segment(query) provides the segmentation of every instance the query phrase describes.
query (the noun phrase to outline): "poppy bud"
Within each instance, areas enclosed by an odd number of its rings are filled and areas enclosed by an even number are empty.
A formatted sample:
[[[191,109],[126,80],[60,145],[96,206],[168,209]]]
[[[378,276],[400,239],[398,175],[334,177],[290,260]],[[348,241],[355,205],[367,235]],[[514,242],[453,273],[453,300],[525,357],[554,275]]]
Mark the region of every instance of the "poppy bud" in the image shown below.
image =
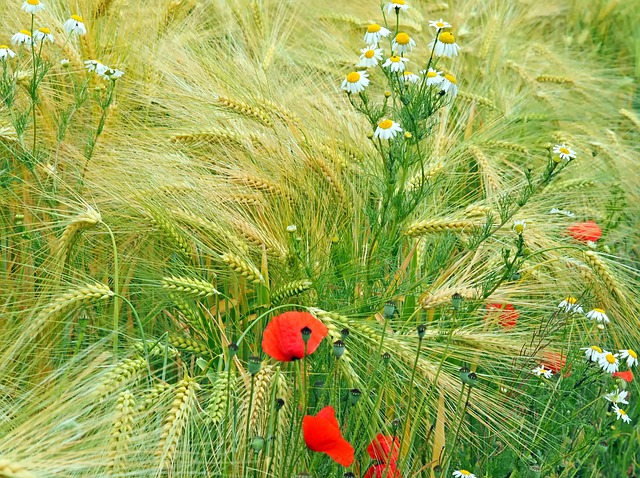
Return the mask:
[[[381,357],[385,364],[385,365],[388,364],[391,358],[391,356],[388,352],[384,352]]]
[[[396,307],[394,302],[390,301],[385,303],[383,311],[383,317],[386,319],[393,317],[396,311]]]
[[[463,296],[457,292],[452,295],[451,300],[451,304],[454,310],[459,310],[460,307],[463,299]]]
[[[396,418],[397,419],[392,420],[391,425],[395,431],[400,425],[400,420]]]
[[[305,327],[301,329],[301,332],[302,338],[305,344],[308,342],[311,336],[312,331],[310,327],[305,326]]]
[[[239,348],[237,344],[234,342],[233,342],[228,345],[228,349],[230,357],[231,358],[232,358],[236,355]]]
[[[426,325],[424,324],[419,324],[417,327],[417,331],[419,339],[422,340],[426,332]]]
[[[261,367],[261,361],[260,357],[256,356],[251,356],[248,360],[248,368],[249,372],[251,375],[255,375],[260,371]]]
[[[341,331],[341,340],[343,341],[349,336],[350,332],[348,328],[343,328]]]
[[[345,350],[345,345],[343,341],[342,340],[338,340],[334,342],[333,347],[333,352],[336,358],[338,359],[344,354]]]
[[[255,453],[258,453],[263,449],[265,442],[264,438],[259,436],[257,436],[252,439],[251,446]]]
[[[469,372],[470,374],[470,370],[468,367],[464,366],[463,367],[459,369],[459,376],[462,382],[467,383]]]
[[[277,398],[275,402],[275,407],[276,411],[279,411],[283,408],[285,404],[285,400],[281,398]]]
[[[359,400],[361,395],[361,391],[359,389],[355,388],[350,390],[349,397],[349,402],[353,405],[355,405],[358,401]]]

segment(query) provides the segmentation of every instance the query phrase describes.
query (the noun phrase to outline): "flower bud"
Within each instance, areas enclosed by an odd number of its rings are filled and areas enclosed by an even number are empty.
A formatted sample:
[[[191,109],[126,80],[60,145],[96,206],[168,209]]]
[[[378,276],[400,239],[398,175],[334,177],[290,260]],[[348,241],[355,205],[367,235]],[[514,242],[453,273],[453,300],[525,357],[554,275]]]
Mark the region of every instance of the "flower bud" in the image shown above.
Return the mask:
[[[385,364],[386,365],[390,362],[391,356],[388,352],[384,352],[381,357],[383,361]]]
[[[461,376],[462,381],[468,385],[470,387],[474,387],[477,383],[477,375],[473,372],[469,372],[466,378],[462,377]]]
[[[464,366],[459,369],[459,374],[460,380],[464,382],[465,383],[467,383],[469,372],[470,374],[470,370],[468,367]]]
[[[414,136],[409,132],[408,131],[404,133],[404,138],[406,139],[410,139]]]
[[[390,97],[392,93],[390,92],[392,91],[385,91],[384,94],[385,97],[388,98]]]
[[[419,339],[422,340],[426,332],[426,325],[424,324],[419,324],[417,327],[417,331]]]
[[[343,341],[342,340],[338,340],[334,342],[333,347],[333,352],[336,358],[338,359],[344,354],[345,350],[345,345]]]
[[[345,341],[348,336],[349,336],[350,332],[348,328],[343,328],[341,331],[341,340],[344,341]]]

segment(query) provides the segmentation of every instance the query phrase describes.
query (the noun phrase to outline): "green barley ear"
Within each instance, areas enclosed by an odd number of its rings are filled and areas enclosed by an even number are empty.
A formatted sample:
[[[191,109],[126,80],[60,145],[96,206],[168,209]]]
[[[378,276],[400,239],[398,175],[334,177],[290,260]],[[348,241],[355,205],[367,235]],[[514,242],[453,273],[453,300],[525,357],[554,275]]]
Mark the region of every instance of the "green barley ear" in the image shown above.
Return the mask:
[[[133,430],[133,424],[134,416],[136,411],[134,398],[131,392],[127,390],[119,394],[116,404],[116,416],[112,427],[109,451],[109,462],[107,472],[108,476],[120,475],[126,471],[126,459]]]
[[[276,374],[274,366],[263,366],[255,376],[254,381],[254,385],[253,402],[249,418],[249,430],[257,433],[264,425],[268,420],[269,407],[266,405],[270,396],[270,391]],[[249,394],[247,394],[247,401],[249,398]],[[245,408],[248,408],[248,402]]]
[[[206,132],[180,134],[172,136],[169,140],[173,143],[181,144],[189,146],[206,145],[218,145],[216,144],[239,146],[248,146],[252,144],[260,144],[262,140],[261,136],[255,133],[250,133],[240,134],[227,129],[212,129]]]
[[[198,402],[196,394],[200,387],[196,381],[189,376],[177,383],[175,390],[175,397],[170,410],[165,419],[158,448],[155,454],[159,459],[159,468],[162,470],[170,470],[172,466],[177,446],[182,435],[191,417],[191,415]]]
[[[132,359],[125,359],[113,367],[106,375],[103,380],[101,385],[97,388],[96,393],[98,400],[102,400],[115,391],[117,391],[127,384],[135,382],[147,367],[147,361],[143,358],[139,357]]]
[[[221,255],[221,260],[229,267],[254,284],[260,283],[265,284],[265,280],[259,270],[254,266],[250,264],[236,254],[230,253],[226,253]]]
[[[61,237],[60,238],[56,254],[57,258],[60,263],[64,263],[67,259],[77,235],[83,230],[102,222],[101,216],[98,211],[90,207],[88,207],[86,211],[74,217],[65,228]]]
[[[220,423],[225,415],[229,392],[229,383],[226,373],[220,373],[213,385],[208,405],[207,404],[206,412],[209,423],[215,426]]]
[[[154,385],[144,396],[138,407],[138,411],[143,411],[148,410],[154,407],[161,399],[161,398],[171,387],[168,383],[164,382],[159,382]]]
[[[485,189],[485,197],[492,197],[501,190],[498,176],[496,174],[486,156],[482,150],[476,146],[470,146],[469,151],[475,159],[482,173],[482,176]]]
[[[474,227],[474,223],[470,221],[466,221],[460,220],[456,221],[436,220],[427,220],[415,223],[408,227],[404,232],[405,235],[409,237],[415,237],[433,233],[451,232],[458,233],[466,231],[471,231]]]
[[[5,459],[0,459],[0,478],[36,478],[36,474],[32,473],[22,466],[24,465]]]
[[[604,283],[609,291],[615,295],[619,300],[624,300],[624,295],[606,264],[595,251],[586,251],[584,254],[586,261],[596,273]]]
[[[271,296],[271,301],[273,305],[279,305],[285,300],[295,295],[297,295],[307,290],[312,286],[312,282],[308,280],[301,280],[288,283],[279,288],[275,290]]]
[[[457,93],[457,98],[461,99],[470,103],[474,103],[481,106],[494,111],[501,112],[494,102],[488,98],[482,96],[469,93],[467,92],[461,91]]]
[[[164,277],[161,282],[164,288],[175,291],[198,297],[209,297],[215,295],[219,295],[219,291],[208,282],[200,279],[195,278],[171,276],[169,277]]]
[[[241,252],[247,252],[248,248],[246,244],[237,237],[232,234],[226,229],[216,223],[191,212],[183,210],[173,210],[171,213],[177,220],[182,222],[205,233],[211,234],[217,238],[218,237],[234,246]]]
[[[170,334],[168,337],[168,340],[171,345],[176,348],[193,354],[202,355],[209,355],[209,350],[205,345],[198,342],[190,338],[187,338]]]
[[[193,257],[194,253],[193,246],[184,236],[176,226],[166,218],[158,213],[147,211],[148,217],[153,225],[157,227],[166,239],[167,239],[181,252],[188,258]]]

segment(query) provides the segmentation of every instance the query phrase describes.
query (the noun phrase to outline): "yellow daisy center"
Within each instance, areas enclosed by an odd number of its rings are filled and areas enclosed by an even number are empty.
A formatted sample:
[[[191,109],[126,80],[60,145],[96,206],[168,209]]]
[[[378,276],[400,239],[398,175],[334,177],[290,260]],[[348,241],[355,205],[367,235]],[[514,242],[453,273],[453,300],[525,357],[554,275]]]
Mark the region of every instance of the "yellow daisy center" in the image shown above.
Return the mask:
[[[565,147],[561,147],[559,150],[561,154],[569,155],[570,153],[569,149]]]
[[[374,24],[376,23],[369,25],[367,28],[367,32],[370,33],[375,33],[380,31],[381,30],[381,26],[378,24]]]
[[[621,409],[618,409],[618,410],[621,416],[622,415],[627,415],[625,411]]]
[[[352,72],[347,75],[347,81],[350,83],[354,83],[360,80],[360,74],[356,72]]]
[[[30,31],[22,29],[22,30],[19,31],[19,33],[29,36],[31,36],[31,35]]]
[[[78,22],[83,22],[83,20],[81,16],[77,15],[73,14],[75,15],[71,15],[71,19],[72,19]]]
[[[591,346],[590,349],[596,352],[601,354],[603,352],[601,348],[597,346]]]
[[[380,122],[378,125],[381,129],[387,129],[391,128],[393,124],[392,120],[387,119]]]
[[[444,32],[439,35],[439,41],[446,44],[453,44],[455,41],[454,35],[449,32]]]
[[[445,24],[446,23],[442,22],[439,21],[434,24],[439,28],[444,28]]]
[[[395,62],[396,62],[396,63],[401,61],[401,57],[399,56],[391,56],[390,59],[390,61]]]
[[[630,349],[628,350],[627,351],[628,355],[635,359],[639,358],[638,357],[637,353],[634,351]]]
[[[449,74],[445,74],[444,77],[446,79],[452,83],[455,84],[457,84],[455,77]]]
[[[577,299],[573,297],[567,297],[566,296],[565,301],[570,304],[575,304],[577,301]]]
[[[397,0],[393,1],[394,4],[399,5],[405,5],[405,0]]]
[[[364,53],[365,58],[370,59],[374,57],[375,53],[375,51],[373,50],[369,50]]]
[[[10,48],[6,45],[0,45],[0,50],[3,50],[8,49]]]
[[[604,309],[598,308],[594,308],[593,311],[599,313],[603,314],[605,313]]]
[[[433,78],[437,76],[437,72],[433,71],[429,71],[426,76],[428,77],[426,78]]]
[[[50,29],[46,27],[41,27],[43,28],[39,28],[39,31],[44,34],[50,34],[51,32],[51,30]]]
[[[610,353],[606,355],[606,361],[610,364],[614,364],[616,361],[616,359],[614,355]]]
[[[464,475],[469,475],[472,473],[466,470],[459,470],[461,474],[462,473]]]
[[[401,45],[405,45],[409,44],[410,40],[410,39],[409,35],[403,32],[397,34],[395,39],[398,44]]]
[[[39,0],[27,0],[27,3],[30,5],[35,6],[40,4]]]
[[[404,74],[406,76],[413,75],[413,73],[408,71],[405,71]]]

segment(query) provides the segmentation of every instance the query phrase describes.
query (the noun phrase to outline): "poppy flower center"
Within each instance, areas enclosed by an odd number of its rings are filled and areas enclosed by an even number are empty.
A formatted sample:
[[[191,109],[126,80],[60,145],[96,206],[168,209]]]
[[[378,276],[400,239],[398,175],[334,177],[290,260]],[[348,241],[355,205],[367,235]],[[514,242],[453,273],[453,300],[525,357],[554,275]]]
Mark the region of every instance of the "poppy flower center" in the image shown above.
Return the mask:
[[[614,355],[609,353],[609,354],[605,355],[607,356],[605,357],[608,363],[613,364],[615,363],[616,359]]]
[[[594,351],[598,353],[602,353],[602,349],[600,347],[596,346],[591,346],[590,348]]]
[[[396,39],[395,39],[397,43],[401,45],[405,45],[409,44],[410,40],[410,39],[409,35],[403,32],[397,34]]]
[[[393,123],[392,120],[387,119],[380,122],[378,126],[382,129],[387,129],[391,128]]]
[[[437,76],[437,72],[433,71],[429,71],[426,76],[428,77],[426,78],[433,78]]]
[[[630,349],[628,350],[627,351],[628,355],[635,359],[639,358],[638,357],[637,353],[634,351]]]
[[[44,34],[50,34],[51,30],[50,29],[46,27],[43,27],[39,29],[40,32]]]
[[[23,30],[25,29],[21,30],[20,29],[19,33],[29,36],[31,36],[31,33],[27,30]]]
[[[347,75],[347,81],[350,83],[354,83],[359,81],[360,79],[360,74],[356,72],[352,72]]]
[[[83,20],[81,16],[77,15],[71,15],[71,19],[72,19],[78,22],[83,22]]]
[[[452,44],[456,41],[454,35],[449,32],[444,32],[439,35],[439,41],[446,44]]]
[[[367,27],[367,32],[370,33],[375,33],[380,31],[381,30],[381,26],[377,24],[372,24]]]
[[[391,58],[390,56],[390,60],[393,62],[397,62],[396,63],[401,61],[401,57],[399,56],[392,56]]]
[[[365,58],[370,59],[374,57],[375,53],[375,51],[373,50],[369,50],[364,53]]]
[[[455,77],[449,74],[445,74],[444,77],[446,79],[452,83],[453,84],[457,84]]]

